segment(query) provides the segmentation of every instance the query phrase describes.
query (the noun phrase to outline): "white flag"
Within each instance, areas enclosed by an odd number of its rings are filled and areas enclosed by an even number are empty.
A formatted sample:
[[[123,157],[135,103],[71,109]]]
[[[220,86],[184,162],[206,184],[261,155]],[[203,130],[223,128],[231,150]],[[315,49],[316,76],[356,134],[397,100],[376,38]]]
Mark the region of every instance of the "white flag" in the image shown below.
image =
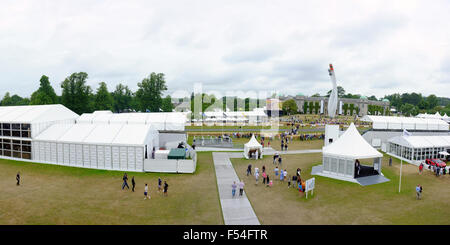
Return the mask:
[[[406,137],[408,137],[412,135],[412,134],[405,129],[404,128],[403,133],[402,135]]]

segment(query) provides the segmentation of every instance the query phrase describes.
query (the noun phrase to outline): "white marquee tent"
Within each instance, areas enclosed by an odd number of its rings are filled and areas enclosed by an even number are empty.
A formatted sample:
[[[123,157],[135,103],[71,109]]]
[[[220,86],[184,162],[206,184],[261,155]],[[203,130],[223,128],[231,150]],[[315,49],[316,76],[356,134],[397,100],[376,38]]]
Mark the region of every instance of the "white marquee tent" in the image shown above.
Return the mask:
[[[253,150],[256,150],[258,153],[258,158],[262,158],[262,145],[258,142],[254,136],[253,134],[252,136],[248,143],[244,144],[244,157],[247,159],[249,159],[249,152]]]
[[[439,158],[439,152],[445,152],[450,151],[450,135],[443,135],[441,136],[411,136],[407,137],[403,136],[399,136],[389,139],[389,146],[387,150],[389,154],[399,157],[401,157],[409,162],[416,162],[422,161],[428,158]]]
[[[41,162],[55,164],[100,169],[124,170],[129,171],[144,171],[144,160],[154,146],[159,144],[158,132],[151,124],[102,124],[78,123],[76,124],[54,124],[35,138],[32,143],[34,160]]]
[[[355,174],[355,161],[361,159],[374,159],[374,170],[378,171],[378,173],[381,173],[381,159],[383,155],[370,145],[360,134],[353,123],[351,123],[347,130],[334,142],[323,148],[323,172],[332,176],[340,176],[346,178],[354,178]]]
[[[179,112],[171,112],[149,113],[115,113],[104,111],[99,112],[95,111],[97,112],[91,113],[84,113],[77,119],[77,123],[87,123],[94,124],[98,123],[111,124],[151,124],[156,130],[161,131],[185,131],[186,114]]]
[[[406,129],[406,130],[429,131],[449,131],[449,124],[442,120],[434,118],[405,117],[383,116],[378,116],[366,115],[360,120],[374,123],[371,128],[379,130],[401,130]]]

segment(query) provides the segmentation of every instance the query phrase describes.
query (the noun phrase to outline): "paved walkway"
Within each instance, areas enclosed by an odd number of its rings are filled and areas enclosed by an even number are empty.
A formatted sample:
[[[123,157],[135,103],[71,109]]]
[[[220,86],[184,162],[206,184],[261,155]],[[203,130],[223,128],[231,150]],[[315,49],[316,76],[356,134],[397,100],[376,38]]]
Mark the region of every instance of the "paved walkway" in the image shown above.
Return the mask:
[[[279,151],[276,150],[272,148],[265,147],[264,149],[263,147],[263,154],[266,155],[274,155],[276,151],[277,152],[281,155],[292,154],[297,154],[314,153],[321,153],[322,151],[322,149],[315,149],[297,150]]]
[[[235,156],[242,155],[242,153],[213,152],[213,158],[217,180],[219,194],[222,210],[225,225],[261,225],[244,191],[243,196],[239,196],[239,189],[237,187],[236,196],[232,199],[231,188],[233,181],[239,182],[239,179],[231,163],[229,154]]]

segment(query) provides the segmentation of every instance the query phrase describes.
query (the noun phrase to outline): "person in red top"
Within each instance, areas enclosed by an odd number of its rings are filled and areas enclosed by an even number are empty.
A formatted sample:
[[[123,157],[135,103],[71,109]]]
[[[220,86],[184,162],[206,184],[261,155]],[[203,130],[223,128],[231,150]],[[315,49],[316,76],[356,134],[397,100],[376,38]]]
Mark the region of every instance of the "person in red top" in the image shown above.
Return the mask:
[[[423,168],[424,166],[422,162],[419,167],[419,174],[422,174]]]

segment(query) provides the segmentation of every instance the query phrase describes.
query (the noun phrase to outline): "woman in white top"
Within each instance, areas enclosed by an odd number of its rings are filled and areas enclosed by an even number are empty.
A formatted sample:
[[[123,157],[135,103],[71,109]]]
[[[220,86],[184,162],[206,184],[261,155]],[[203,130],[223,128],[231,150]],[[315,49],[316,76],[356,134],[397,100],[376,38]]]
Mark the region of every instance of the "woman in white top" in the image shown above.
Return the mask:
[[[150,196],[148,192],[148,186],[149,185],[145,184],[144,193],[144,197],[145,195],[144,200],[146,200],[147,198],[150,199]]]

